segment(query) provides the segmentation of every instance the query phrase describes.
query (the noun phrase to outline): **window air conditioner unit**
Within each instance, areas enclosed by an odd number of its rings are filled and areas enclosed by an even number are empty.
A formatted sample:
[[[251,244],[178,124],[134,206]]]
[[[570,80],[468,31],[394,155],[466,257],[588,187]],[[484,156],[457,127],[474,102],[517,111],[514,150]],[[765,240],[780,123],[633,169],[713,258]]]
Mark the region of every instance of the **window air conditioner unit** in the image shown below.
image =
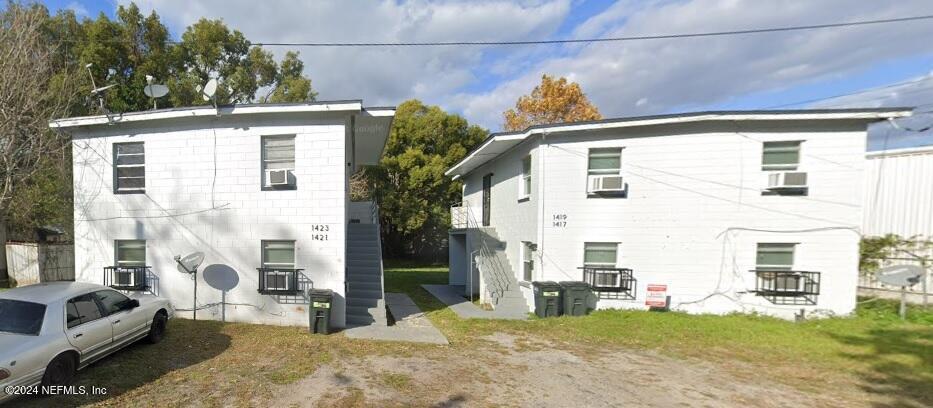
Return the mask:
[[[274,170],[267,170],[266,173],[267,185],[272,186],[284,186],[290,184],[289,177],[289,173],[292,171],[288,169],[276,169]]]
[[[807,188],[807,172],[776,172],[768,175],[768,179],[767,190],[793,189]]]
[[[588,183],[588,193],[611,192],[617,192],[624,191],[624,184],[623,177],[618,175],[602,175],[598,176],[589,176]]]

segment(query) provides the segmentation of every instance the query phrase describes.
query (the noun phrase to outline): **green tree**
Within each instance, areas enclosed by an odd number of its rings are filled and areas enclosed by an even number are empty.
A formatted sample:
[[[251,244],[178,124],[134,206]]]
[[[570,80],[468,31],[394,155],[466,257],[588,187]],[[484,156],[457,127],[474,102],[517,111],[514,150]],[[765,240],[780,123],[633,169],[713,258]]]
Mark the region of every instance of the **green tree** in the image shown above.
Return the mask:
[[[299,102],[310,102],[316,99],[317,93],[311,88],[311,80],[307,77],[303,75],[304,65],[299,58],[299,53],[288,51],[279,66],[279,70],[276,76],[276,85],[271,93],[266,97],[268,102],[276,103]]]
[[[482,141],[488,135],[488,131],[469,123],[462,117],[448,113],[436,106],[427,106],[418,100],[409,100],[398,106],[380,168],[373,170],[376,181],[376,192],[382,211],[383,229],[387,253],[391,256],[432,256],[440,250],[450,225],[449,204],[460,200],[461,184],[443,175],[446,170],[465,156],[470,149]]]
[[[251,46],[249,42],[239,30],[231,30],[220,20],[202,19],[188,27],[181,37],[181,41],[174,49],[172,73],[168,83],[171,101],[174,106],[185,106],[200,105],[208,103],[201,98],[198,88],[212,78],[218,78],[221,85],[216,89],[217,104],[252,102],[259,88],[273,85],[277,74],[277,68],[271,54],[260,47]]]

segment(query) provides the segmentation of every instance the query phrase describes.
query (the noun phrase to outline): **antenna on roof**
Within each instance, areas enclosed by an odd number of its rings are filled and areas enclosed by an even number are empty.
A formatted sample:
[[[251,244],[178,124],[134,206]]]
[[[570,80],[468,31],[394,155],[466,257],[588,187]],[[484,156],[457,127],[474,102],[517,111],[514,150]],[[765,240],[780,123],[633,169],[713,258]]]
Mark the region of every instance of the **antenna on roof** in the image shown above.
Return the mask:
[[[216,94],[217,89],[218,85],[218,80],[212,77],[202,88],[199,84],[197,88],[196,88],[200,93],[204,101],[211,101],[216,110],[217,109]]]
[[[144,93],[152,100],[153,105],[153,109],[157,109],[157,105],[156,98],[163,97],[168,94],[169,90],[167,86],[159,84],[153,84],[154,77],[150,75],[146,75],[147,84],[144,89]]]
[[[97,98],[100,110],[106,115],[107,115],[109,120],[110,111],[104,106],[104,91],[105,91],[115,86],[115,84],[108,85],[101,87],[97,88],[91,68],[93,66],[92,62],[85,65],[85,66],[89,74],[92,84],[92,90],[90,95],[93,99],[95,97]],[[117,72],[111,68],[108,72],[108,78]]]

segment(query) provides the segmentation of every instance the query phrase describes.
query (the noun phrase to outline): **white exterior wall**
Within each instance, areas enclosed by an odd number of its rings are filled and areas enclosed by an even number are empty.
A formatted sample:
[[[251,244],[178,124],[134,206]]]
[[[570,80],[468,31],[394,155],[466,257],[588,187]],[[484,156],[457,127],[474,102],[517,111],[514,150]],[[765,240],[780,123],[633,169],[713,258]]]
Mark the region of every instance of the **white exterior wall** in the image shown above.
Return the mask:
[[[332,326],[345,326],[344,282],[347,197],[346,178],[346,116],[322,114],[302,119],[270,116],[250,119],[221,118],[207,124],[204,119],[163,121],[151,128],[124,126],[73,131],[75,210],[75,263],[77,280],[103,284],[103,267],[115,264],[114,239],[145,239],[147,263],[157,277],[157,294],[171,300],[176,308],[192,309],[193,284],[191,277],[176,270],[174,256],[202,250],[206,255],[198,274],[198,305],[221,303],[221,292],[204,279],[206,271],[220,272],[237,283],[225,296],[227,321],[308,326],[307,302],[303,296],[287,297],[262,295],[257,292],[262,240],[296,240],[296,267],[304,269],[302,288],[327,288],[335,291]],[[295,148],[297,191],[261,191],[261,137],[265,135],[296,135]],[[146,194],[114,194],[112,182],[113,142],[145,142]],[[214,306],[198,311],[198,318],[221,319],[221,306]],[[315,240],[315,225],[327,225],[326,240]]]
[[[891,233],[907,238],[917,236],[933,240],[933,146],[903,149],[868,153],[865,186],[863,234],[869,236],[880,236]]]
[[[514,199],[517,181],[494,177],[492,225],[511,248],[537,232],[536,280],[582,280],[584,242],[619,242],[618,267],[632,268],[638,283],[635,301],[599,300],[599,308],[644,308],[646,284],[667,284],[672,309],[698,313],[759,312],[790,318],[803,307],[810,312],[846,314],[854,310],[857,284],[858,248],[866,132],[862,126],[850,124],[831,129],[814,122],[809,127],[819,132],[796,130],[773,124],[736,131],[735,125],[726,125],[730,130],[701,125],[657,129],[635,128],[607,133],[548,134],[535,149],[537,170],[544,165],[544,184],[534,189],[544,198],[539,217],[529,216]],[[756,245],[760,242],[797,243],[794,269],[821,272],[822,284],[817,306],[778,306],[747,292],[754,290]],[[762,141],[803,140],[799,170],[808,172],[810,189],[807,196],[761,196],[765,180],[761,167]],[[588,198],[585,189],[589,147],[622,147],[622,174],[628,186],[628,198]],[[479,168],[466,178],[466,197],[479,216],[481,176],[489,171]],[[485,167],[496,169],[518,168],[522,154],[504,154]],[[551,220],[566,213],[566,227],[555,227]],[[540,169],[532,178],[536,187],[542,178]],[[508,252],[516,273],[521,273],[516,260]],[[529,306],[533,306],[530,290],[526,290]],[[491,170],[498,174],[512,174],[501,170]]]
[[[464,205],[468,207],[478,225],[482,224],[482,180],[484,175],[492,173],[490,224],[495,230],[500,240],[506,243],[505,250],[516,279],[522,282],[522,269],[520,251],[522,241],[538,242],[538,207],[540,203],[538,192],[539,184],[537,175],[541,171],[536,149],[537,141],[522,144],[502,155],[500,159],[489,163],[477,169],[464,180]],[[519,199],[519,186],[521,181],[522,159],[530,154],[532,158],[532,183],[530,197]]]

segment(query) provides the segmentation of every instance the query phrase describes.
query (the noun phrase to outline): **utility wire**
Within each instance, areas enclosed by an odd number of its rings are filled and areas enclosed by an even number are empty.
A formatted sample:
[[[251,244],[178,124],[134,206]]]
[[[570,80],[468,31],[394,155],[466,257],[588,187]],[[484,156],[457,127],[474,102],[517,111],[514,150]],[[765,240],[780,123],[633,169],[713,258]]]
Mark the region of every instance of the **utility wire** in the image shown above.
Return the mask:
[[[919,83],[933,79],[933,76],[925,76],[921,78],[898,82],[878,87],[864,89],[852,92],[817,98],[816,98],[777,105],[768,106],[761,109],[778,109],[793,106],[802,105],[829,100],[868,93],[891,88],[918,83]]]
[[[933,14],[907,17],[822,24],[775,27],[752,29],[688,33],[630,36],[599,38],[509,41],[442,41],[420,42],[263,42],[250,42],[253,46],[318,47],[409,47],[432,46],[514,46],[591,43],[600,43],[691,38],[727,36],[766,33],[810,30],[851,27],[928,20],[933,19]],[[62,39],[63,42],[79,42],[83,40]],[[122,40],[104,41],[107,42],[133,42]],[[179,44],[179,41],[165,41],[169,44]]]

